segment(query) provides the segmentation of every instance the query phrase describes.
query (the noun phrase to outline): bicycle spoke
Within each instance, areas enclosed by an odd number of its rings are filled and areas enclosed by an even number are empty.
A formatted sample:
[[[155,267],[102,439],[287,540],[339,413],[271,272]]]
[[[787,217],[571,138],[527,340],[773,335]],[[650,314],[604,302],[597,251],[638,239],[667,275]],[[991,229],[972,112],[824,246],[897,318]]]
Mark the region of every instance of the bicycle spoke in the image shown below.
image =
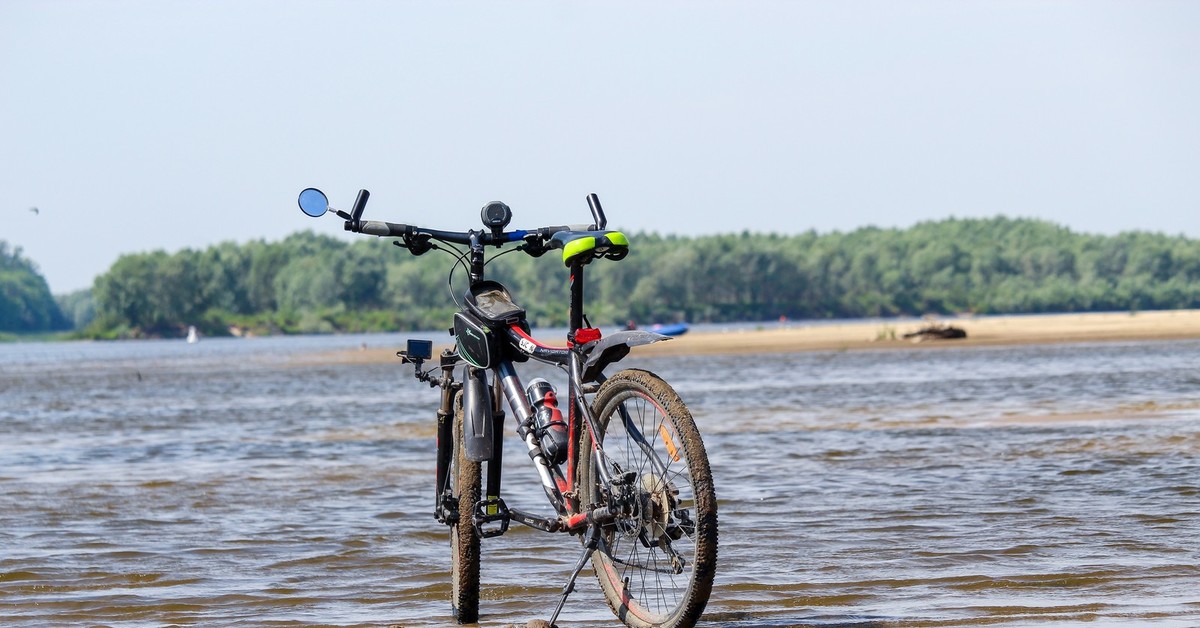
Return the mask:
[[[715,502],[707,460],[689,413],[666,383],[644,371],[622,371],[605,382],[594,401],[593,410],[605,452],[603,457],[586,456],[581,463],[588,500],[607,505],[620,515],[605,528],[604,542],[593,558],[596,573],[608,602],[627,625],[637,628],[671,628],[695,625],[708,597],[716,558]],[[615,482],[610,485],[599,481],[595,463],[603,459]]]
[[[620,425],[611,424],[605,443],[620,442],[622,469],[636,471],[640,477],[655,477],[665,490],[681,491],[681,495],[674,498],[674,507],[669,509],[673,514],[691,503],[690,480],[686,473],[686,459],[674,444],[675,452],[672,456],[663,433],[670,437],[673,429],[653,404],[641,397],[632,397],[620,405]],[[687,574],[688,564],[682,560],[673,560],[663,547],[644,547],[640,538],[618,534],[614,540],[610,555],[614,563],[621,565],[621,580],[628,580],[643,604],[656,613],[665,613],[674,607],[681,598],[680,585],[675,579]],[[647,538],[648,543],[667,543],[663,538]],[[648,536],[647,530],[643,528],[638,533]],[[684,544],[691,544],[690,537]]]

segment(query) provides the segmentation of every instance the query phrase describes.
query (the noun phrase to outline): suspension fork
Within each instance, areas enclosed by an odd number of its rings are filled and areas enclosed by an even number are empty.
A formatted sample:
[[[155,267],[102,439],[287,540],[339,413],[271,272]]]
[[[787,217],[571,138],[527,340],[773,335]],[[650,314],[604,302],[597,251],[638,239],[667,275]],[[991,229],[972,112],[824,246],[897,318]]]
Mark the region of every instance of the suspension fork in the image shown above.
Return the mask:
[[[454,433],[454,395],[461,387],[461,383],[453,381],[453,372],[458,358],[448,349],[441,354],[440,367],[443,373],[439,383],[441,390],[441,399],[437,415],[437,436],[435,517],[439,522],[448,523],[447,518],[451,513],[457,517],[457,505],[453,503],[453,491],[449,484],[449,471],[455,447],[456,437]]]

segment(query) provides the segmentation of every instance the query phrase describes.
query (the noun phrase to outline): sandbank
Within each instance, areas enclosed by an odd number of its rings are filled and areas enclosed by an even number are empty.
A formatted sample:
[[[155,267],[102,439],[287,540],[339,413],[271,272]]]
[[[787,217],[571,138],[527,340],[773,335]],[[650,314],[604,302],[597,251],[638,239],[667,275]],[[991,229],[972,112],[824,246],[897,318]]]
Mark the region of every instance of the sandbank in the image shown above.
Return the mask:
[[[639,350],[647,354],[671,355],[850,350],[870,350],[1120,341],[1185,339],[1200,338],[1200,310],[1174,310],[1169,311],[970,317],[946,317],[922,320],[889,321],[879,320],[830,324],[797,322],[765,325],[752,330],[702,334],[687,334],[667,343],[659,343]],[[950,340],[929,340],[903,339],[905,335],[932,323],[953,326],[966,331],[966,338]]]
[[[1157,311],[970,317],[944,317],[922,320],[869,320],[848,322],[792,321],[726,331],[692,331],[669,341],[636,348],[636,355],[699,355],[777,353],[816,351],[935,349],[957,347],[1126,341],[1200,339],[1200,310]],[[396,347],[368,347],[361,350],[327,353],[299,358],[301,362],[364,363],[396,361]],[[916,341],[903,339],[904,334],[916,331],[932,322],[961,328],[968,334],[965,339]],[[538,339],[553,345],[563,344],[563,339],[545,337],[534,332]]]

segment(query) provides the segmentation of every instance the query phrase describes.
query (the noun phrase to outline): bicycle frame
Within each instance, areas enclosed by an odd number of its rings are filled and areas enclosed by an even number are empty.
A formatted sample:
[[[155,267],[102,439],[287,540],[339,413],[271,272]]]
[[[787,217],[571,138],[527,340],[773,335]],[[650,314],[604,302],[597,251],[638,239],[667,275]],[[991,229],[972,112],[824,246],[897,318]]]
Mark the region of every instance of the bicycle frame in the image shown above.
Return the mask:
[[[584,263],[573,263],[571,269],[568,347],[552,347],[536,341],[518,324],[509,324],[498,363],[484,370],[468,366],[463,381],[454,380],[454,370],[464,361],[453,348],[444,350],[440,357],[441,377],[434,378],[420,371],[420,359],[401,352],[406,361],[417,363],[417,377],[443,389],[437,414],[438,436],[435,507],[435,516],[441,523],[451,523],[466,513],[459,513],[451,490],[449,470],[456,440],[464,435],[453,433],[454,399],[459,390],[463,390],[464,416],[491,421],[492,446],[485,495],[470,515],[483,538],[505,533],[510,519],[549,532],[579,533],[591,523],[606,523],[614,515],[605,508],[591,509],[577,500],[579,445],[584,430],[588,431],[594,454],[605,461],[601,439],[585,396],[594,391],[604,378],[600,369],[626,354],[630,347],[667,338],[650,332],[617,332],[601,343],[598,332],[584,327],[583,299]],[[549,461],[533,431],[533,411],[512,357],[513,353],[564,369],[568,373],[567,408],[568,452],[563,469]],[[505,416],[503,400],[516,419],[516,432],[526,445],[556,518],[546,518],[507,507],[500,496],[502,451],[500,440]],[[471,286],[483,281],[482,248],[472,250]],[[597,466],[604,487],[613,484],[606,463]],[[499,523],[498,529],[484,529],[484,525]],[[478,377],[483,373],[491,373],[490,381]],[[473,386],[482,386],[483,391],[470,391]]]

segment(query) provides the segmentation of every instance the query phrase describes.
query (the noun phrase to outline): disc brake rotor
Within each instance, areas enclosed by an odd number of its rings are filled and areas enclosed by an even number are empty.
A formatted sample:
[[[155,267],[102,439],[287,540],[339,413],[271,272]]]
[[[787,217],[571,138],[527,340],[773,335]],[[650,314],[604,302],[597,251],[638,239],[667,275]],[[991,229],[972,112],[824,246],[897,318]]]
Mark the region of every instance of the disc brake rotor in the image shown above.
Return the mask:
[[[641,521],[651,539],[660,538],[666,532],[674,505],[673,489],[664,479],[653,473],[646,473],[641,476],[640,481],[641,487],[644,492],[644,506],[641,513]]]

